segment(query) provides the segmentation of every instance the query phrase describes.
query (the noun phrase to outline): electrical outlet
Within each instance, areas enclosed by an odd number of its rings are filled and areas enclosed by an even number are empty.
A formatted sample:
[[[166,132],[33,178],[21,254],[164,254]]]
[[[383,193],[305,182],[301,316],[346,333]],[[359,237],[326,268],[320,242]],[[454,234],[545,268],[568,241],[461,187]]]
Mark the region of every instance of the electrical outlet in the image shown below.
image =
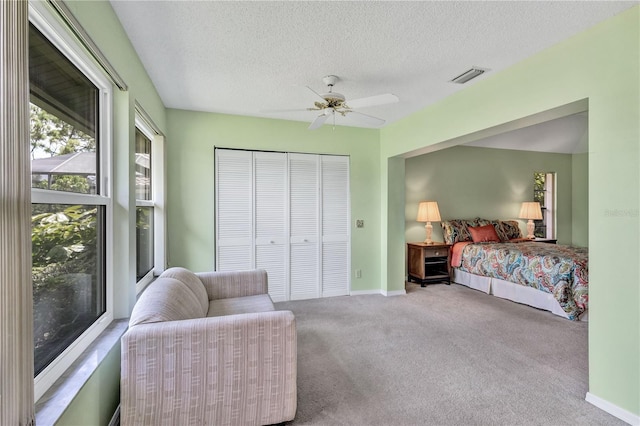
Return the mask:
[[[362,220],[356,220],[356,227],[359,228],[363,228],[364,226],[364,221]]]
[[[356,269],[355,272],[355,277],[357,278],[361,278],[362,276],[362,271],[360,269]]]

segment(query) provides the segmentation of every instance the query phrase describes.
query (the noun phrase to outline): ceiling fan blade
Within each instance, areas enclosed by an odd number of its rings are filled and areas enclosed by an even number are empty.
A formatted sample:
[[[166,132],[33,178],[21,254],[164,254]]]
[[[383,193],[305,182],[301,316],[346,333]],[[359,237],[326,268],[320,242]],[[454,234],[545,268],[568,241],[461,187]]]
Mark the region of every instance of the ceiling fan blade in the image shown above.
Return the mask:
[[[310,87],[308,86],[304,86],[308,89],[318,97],[322,102],[326,102],[325,98],[323,97],[318,93]]]
[[[325,112],[316,117],[316,118],[310,125],[308,128],[310,130],[314,130],[322,126],[327,119],[328,119],[331,114]]]
[[[355,109],[374,106],[387,104],[399,102],[399,99],[396,95],[388,93],[389,94],[385,94],[351,100],[345,102],[349,109]]]
[[[386,121],[383,119],[355,111],[350,111],[349,114],[350,116],[364,124],[379,126],[383,125]]]
[[[298,112],[307,111],[310,109],[306,108],[301,108],[297,109],[274,109],[264,110],[260,110],[260,112],[265,113],[279,113],[294,112]]]

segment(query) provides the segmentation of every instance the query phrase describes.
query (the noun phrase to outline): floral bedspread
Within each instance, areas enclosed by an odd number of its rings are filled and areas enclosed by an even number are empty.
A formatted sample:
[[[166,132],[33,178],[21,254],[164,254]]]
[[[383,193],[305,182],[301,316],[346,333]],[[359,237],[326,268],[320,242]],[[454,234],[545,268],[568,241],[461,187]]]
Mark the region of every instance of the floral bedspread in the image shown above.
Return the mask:
[[[477,243],[469,244],[463,248],[460,269],[473,274],[501,279],[507,281],[535,288],[553,295],[570,319],[578,320],[580,315],[586,311],[588,303],[588,250],[583,248],[535,242],[522,242],[518,243]]]

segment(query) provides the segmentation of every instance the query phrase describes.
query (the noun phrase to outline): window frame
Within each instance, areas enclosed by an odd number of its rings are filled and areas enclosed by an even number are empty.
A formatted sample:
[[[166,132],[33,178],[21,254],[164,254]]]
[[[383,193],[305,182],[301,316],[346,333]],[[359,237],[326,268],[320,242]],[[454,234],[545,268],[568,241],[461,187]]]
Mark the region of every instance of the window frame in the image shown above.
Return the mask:
[[[156,125],[154,124],[140,105],[136,103],[135,120],[135,128],[151,141],[151,200],[135,199],[135,207],[153,207],[153,219],[154,227],[153,232],[154,242],[153,246],[154,258],[153,267],[146,275],[136,282],[136,294],[140,294],[153,280],[157,276],[161,274],[165,268],[165,226],[164,209],[165,191],[164,168],[164,137]],[[135,192],[135,174],[133,180],[134,194]],[[133,154],[135,158],[135,148]]]
[[[538,224],[542,223],[544,225],[545,233],[544,238],[551,239],[555,239],[556,232],[557,192],[557,187],[556,183],[557,179],[557,174],[554,172],[549,172],[541,171],[539,172],[534,172],[534,200],[537,200],[536,196],[536,192],[543,192],[544,201],[541,204],[541,208],[543,219],[539,220],[534,220],[537,229]],[[535,175],[542,174],[544,175],[544,182],[543,189],[536,189],[535,184]]]
[[[29,2],[29,21],[81,72],[98,88],[98,127],[96,134],[99,142],[97,147],[99,179],[96,183],[99,194],[82,194],[31,188],[32,204],[78,204],[104,206],[105,212],[104,230],[105,244],[105,257],[102,261],[104,266],[105,292],[105,312],[55,359],[34,378],[34,394],[36,402],[70,366],[113,320],[113,280],[112,276],[113,264],[113,234],[112,171],[113,139],[112,131],[113,115],[112,111],[113,101],[113,86],[107,77],[82,48],[71,32],[58,20],[46,2]]]
[[[556,234],[556,206],[557,200],[556,196],[557,192],[556,184],[557,176],[556,172],[546,172],[545,177],[545,209],[543,213],[545,217],[546,231],[546,238],[554,239]]]

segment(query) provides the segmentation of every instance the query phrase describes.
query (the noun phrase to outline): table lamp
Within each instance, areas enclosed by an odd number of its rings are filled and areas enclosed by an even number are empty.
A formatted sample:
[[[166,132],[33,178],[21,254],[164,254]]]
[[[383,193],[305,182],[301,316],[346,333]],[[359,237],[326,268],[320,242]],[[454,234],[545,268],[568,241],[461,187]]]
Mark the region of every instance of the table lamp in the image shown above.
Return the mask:
[[[523,202],[522,205],[519,216],[519,218],[524,219],[528,219],[527,226],[527,238],[531,239],[535,238],[534,234],[535,226],[533,220],[539,220],[543,219],[540,204],[539,202]]]
[[[432,228],[431,222],[434,221],[438,222],[442,220],[441,219],[439,211],[437,202],[433,201],[422,201],[419,205],[417,219],[415,219],[419,222],[426,222],[425,228],[426,232],[426,238],[424,242],[428,244],[433,244],[433,241],[431,240]]]

